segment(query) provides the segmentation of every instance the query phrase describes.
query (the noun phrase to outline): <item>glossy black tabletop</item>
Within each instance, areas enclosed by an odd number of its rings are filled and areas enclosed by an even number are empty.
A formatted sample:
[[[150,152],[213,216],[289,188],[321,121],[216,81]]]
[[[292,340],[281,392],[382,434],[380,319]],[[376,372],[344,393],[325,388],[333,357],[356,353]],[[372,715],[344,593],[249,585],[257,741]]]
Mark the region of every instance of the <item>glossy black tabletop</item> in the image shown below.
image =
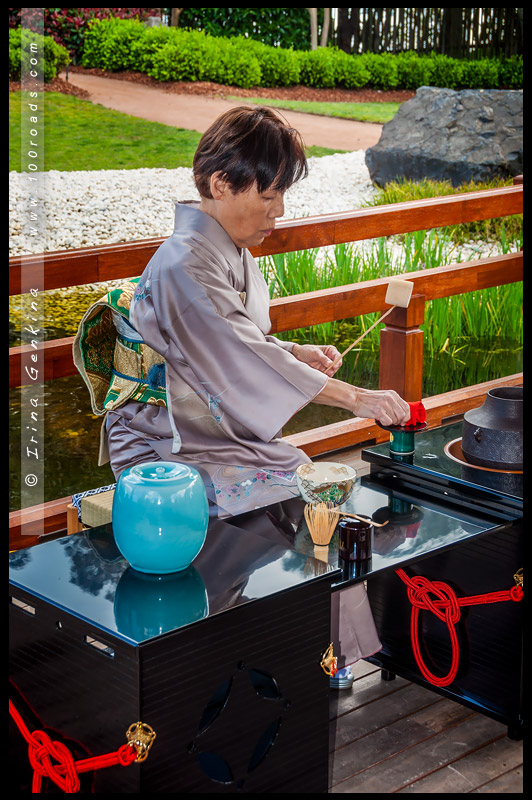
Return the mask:
[[[234,525],[234,521],[211,520],[204,547],[188,569],[168,575],[148,575],[133,570],[122,556],[114,541],[111,525],[102,526],[10,553],[10,583],[106,631],[137,644],[251,601],[259,600],[315,580],[324,579],[334,571],[333,567],[295,551],[285,529],[293,536],[293,525],[278,514],[278,520],[264,510],[260,518]]]
[[[353,494],[341,509],[372,517],[388,524],[374,528],[373,554],[369,561],[346,563],[338,557],[338,531],[326,550],[316,552],[303,516],[304,502],[296,498],[226,520],[211,520],[205,545],[191,566],[183,572],[167,576],[144,575],[131,569],[116,547],[110,524],[11,553],[10,558],[10,582],[51,604],[135,644],[194,623],[247,602],[258,600],[317,579],[327,578],[338,589],[387,569],[393,569],[453,546],[505,524],[504,520],[447,507],[437,502],[420,501],[373,483],[370,476],[357,479]]]
[[[506,518],[500,518],[446,505],[437,499],[420,501],[415,495],[395,490],[372,480],[370,475],[357,480],[353,493],[347,502],[341,507],[342,511],[355,513],[372,518],[377,522],[387,524],[374,527],[371,559],[359,562],[345,562],[338,556],[339,535],[338,528],[332,538],[325,556],[322,548],[315,549],[305,521],[301,518],[294,535],[293,548],[303,554],[326,558],[328,565],[342,569],[342,577],[332,585],[337,588],[366,579],[383,570],[394,569],[458,544],[478,535],[508,524]]]
[[[372,463],[409,472],[425,480],[451,483],[463,490],[476,490],[501,501],[512,498],[518,506],[523,497],[523,474],[517,473],[481,469],[465,462],[461,453],[462,421],[434,428],[423,430],[415,434],[415,447],[412,455],[399,462],[391,455],[389,442],[367,448],[363,453],[363,458]],[[455,453],[453,443],[459,444],[459,449]]]

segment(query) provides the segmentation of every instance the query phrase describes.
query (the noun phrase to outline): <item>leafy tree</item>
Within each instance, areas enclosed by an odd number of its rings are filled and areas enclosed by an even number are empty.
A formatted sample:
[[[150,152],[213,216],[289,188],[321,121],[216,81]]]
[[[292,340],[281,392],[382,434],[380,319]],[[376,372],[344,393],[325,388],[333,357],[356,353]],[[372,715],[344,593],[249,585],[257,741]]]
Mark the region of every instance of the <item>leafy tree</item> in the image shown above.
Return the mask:
[[[214,36],[234,37],[241,36],[261,41],[267,45],[304,50],[310,47],[308,11],[303,7],[281,8],[212,8],[184,7],[178,15],[179,27],[202,30]],[[172,12],[180,9],[170,9],[170,17],[172,20]]]

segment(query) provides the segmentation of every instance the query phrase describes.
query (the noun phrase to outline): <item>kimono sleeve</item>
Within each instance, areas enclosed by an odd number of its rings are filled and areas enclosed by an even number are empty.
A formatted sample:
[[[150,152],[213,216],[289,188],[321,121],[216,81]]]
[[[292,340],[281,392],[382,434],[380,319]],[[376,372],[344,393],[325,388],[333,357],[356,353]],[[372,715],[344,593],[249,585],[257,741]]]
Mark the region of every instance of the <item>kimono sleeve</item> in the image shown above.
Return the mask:
[[[280,339],[273,335],[270,334],[265,337],[267,341],[275,343],[278,346],[286,350],[291,353],[294,346],[294,342],[290,341],[285,341]]]
[[[146,342],[163,355],[166,361],[192,389],[202,395],[208,406],[217,408],[222,427],[234,420],[261,440],[268,441],[275,437],[290,418],[317,395],[327,383],[327,376],[298,361],[288,349],[269,339],[247,315],[240,294],[230,283],[222,265],[214,259],[208,249],[185,247],[174,242],[169,252],[153,260],[150,278],[150,293],[134,303],[135,326]]]

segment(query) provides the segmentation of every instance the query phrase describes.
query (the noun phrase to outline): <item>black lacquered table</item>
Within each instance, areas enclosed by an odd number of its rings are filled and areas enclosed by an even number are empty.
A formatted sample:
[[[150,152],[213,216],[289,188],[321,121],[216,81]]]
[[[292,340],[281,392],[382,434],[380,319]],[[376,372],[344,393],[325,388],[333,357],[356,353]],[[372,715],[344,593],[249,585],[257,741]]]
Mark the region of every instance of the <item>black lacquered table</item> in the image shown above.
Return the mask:
[[[416,539],[430,524],[432,545],[415,560],[407,560],[390,570],[382,570],[368,581],[368,593],[383,649],[371,660],[383,668],[383,676],[401,675],[506,724],[510,738],[523,738],[523,599],[522,576],[524,553],[523,501],[523,476],[512,472],[483,470],[451,457],[453,445],[461,442],[462,423],[458,422],[416,434],[415,454],[396,459],[385,443],[363,451],[363,457],[372,467],[365,485],[380,487],[389,493],[388,507],[396,524],[407,523],[409,502],[426,516],[416,534]],[[458,526],[448,534],[425,508],[431,508],[446,518],[477,526],[466,537],[461,534]],[[407,539],[391,551],[392,556],[412,548]],[[445,612],[438,616],[437,602]],[[402,502],[407,515],[400,517]]]
[[[446,456],[446,445],[460,436],[461,422],[416,434],[415,454],[396,460],[386,443],[363,450],[363,458],[371,464],[371,472],[357,481],[354,492],[343,509],[389,524],[375,528],[372,559],[360,562],[343,562],[338,555],[338,532],[329,545],[328,564],[341,570],[341,578],[333,581],[332,592],[364,580],[383,650],[368,659],[382,668],[386,680],[399,675],[507,724],[509,737],[520,739],[523,735],[523,606],[519,586],[524,556],[523,505],[522,478],[484,472],[465,467]],[[311,556],[314,547],[303,520],[294,535],[293,549]],[[449,613],[434,614],[435,602]]]
[[[522,737],[522,602],[503,601],[462,607],[452,643],[449,624],[428,611],[420,611],[415,633],[424,663],[437,678],[449,674],[453,654],[458,656],[458,670],[449,685],[435,685],[424,677],[413,653],[411,630],[412,605],[403,578],[443,582],[461,599],[510,589],[523,560],[522,499],[469,486],[460,477],[437,472],[433,482],[424,454],[439,457],[435,440],[427,439],[417,456],[419,464],[389,464],[385,445],[370,450],[371,474],[360,479],[344,508],[389,524],[375,529],[371,560],[345,563],[338,556],[338,533],[330,543],[327,563],[314,557],[314,547],[303,518],[304,502],[296,498],[225,521],[211,519],[205,547],[187,571],[176,576],[154,578],[134,572],[116,549],[110,524],[18,551],[10,555],[10,667],[15,696],[34,710],[44,724],[95,755],[115,750],[124,740],[124,730],[139,719],[153,727],[158,735],[146,762],[126,768],[114,767],[94,773],[94,792],[327,792],[329,683],[319,662],[330,641],[331,594],[364,580],[383,649],[369,660],[381,667],[386,678],[398,674],[506,723],[512,736]]]
[[[144,763],[126,767],[116,766],[94,772],[93,792],[327,792],[329,686],[320,661],[330,642],[330,584],[339,571],[294,551],[282,527],[294,532],[288,521],[265,511],[257,523],[211,521],[204,549],[185,572],[167,576],[151,576],[132,571],[115,546],[111,526],[96,528],[18,551],[10,555],[10,669],[14,702],[25,709],[30,730],[44,726],[65,738],[70,749],[81,743],[89,755],[107,755],[125,743],[125,730],[139,720],[156,730],[156,738]],[[21,786],[28,761],[23,739],[14,729],[11,739],[13,773]]]

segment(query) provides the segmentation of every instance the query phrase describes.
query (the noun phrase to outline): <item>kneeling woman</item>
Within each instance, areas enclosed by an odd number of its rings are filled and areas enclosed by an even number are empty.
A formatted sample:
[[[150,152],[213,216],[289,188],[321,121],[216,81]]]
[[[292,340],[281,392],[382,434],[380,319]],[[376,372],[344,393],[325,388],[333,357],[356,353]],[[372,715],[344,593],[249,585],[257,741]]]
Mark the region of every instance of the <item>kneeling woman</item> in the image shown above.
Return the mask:
[[[343,408],[360,417],[375,418],[388,425],[406,423],[410,413],[408,405],[394,391],[369,391],[334,379],[332,364],[339,354],[334,345],[312,346],[283,342],[270,334],[269,293],[264,279],[248,248],[260,245],[284,213],[284,192],[308,171],[300,135],[270,109],[235,107],[221,116],[202,137],[194,158],[194,177],[201,201],[176,203],[174,232],[158,249],[138,281],[128,283],[91,308],[83,320],[74,347],[75,360],[90,389],[95,413],[106,414],[104,442],[115,478],[127,467],[150,460],[174,460],[195,465],[205,482],[213,516],[226,517],[296,495],[294,470],[309,459],[306,454],[279,437],[284,424],[300,409],[311,402]]]
[[[409,405],[393,391],[369,391],[334,379],[333,361],[340,355],[333,345],[311,346],[283,342],[270,334],[268,287],[248,248],[260,245],[284,213],[283,197],[287,189],[308,172],[300,135],[270,109],[235,107],[220,117],[201,138],[194,160],[194,175],[201,202],[176,203],[174,232],[156,252],[139,279],[114,290],[86,312],[74,344],[74,359],[89,388],[94,412],[106,416],[100,462],[110,461],[115,477],[134,464],[161,459],[189,463],[199,471],[205,483],[212,515],[221,519],[298,496],[294,470],[310,458],[280,437],[282,428],[295,413],[310,402],[347,409],[355,416],[377,419],[386,425],[406,423],[410,416]],[[340,667],[380,650],[364,586],[360,583],[333,595],[333,630]]]

